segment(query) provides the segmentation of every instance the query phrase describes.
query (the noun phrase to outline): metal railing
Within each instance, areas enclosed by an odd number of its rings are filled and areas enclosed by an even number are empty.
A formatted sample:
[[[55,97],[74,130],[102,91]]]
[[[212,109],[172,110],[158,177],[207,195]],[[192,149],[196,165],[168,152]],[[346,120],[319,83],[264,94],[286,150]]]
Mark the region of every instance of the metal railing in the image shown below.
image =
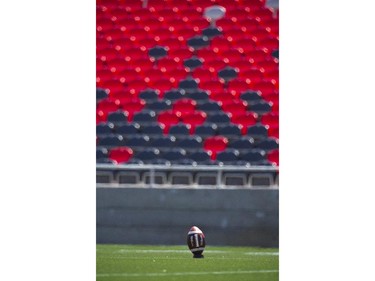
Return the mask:
[[[130,186],[149,187],[169,187],[173,186],[184,187],[227,188],[278,188],[278,167],[272,166],[233,166],[190,165],[126,165],[96,164],[97,182],[97,187],[126,187]]]

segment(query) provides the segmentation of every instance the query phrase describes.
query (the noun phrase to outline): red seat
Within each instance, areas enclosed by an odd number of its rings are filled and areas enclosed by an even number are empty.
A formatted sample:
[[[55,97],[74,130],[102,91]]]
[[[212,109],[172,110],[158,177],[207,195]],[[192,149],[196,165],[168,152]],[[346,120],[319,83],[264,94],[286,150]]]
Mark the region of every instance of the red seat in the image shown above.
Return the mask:
[[[172,108],[175,111],[179,111],[182,113],[188,112],[189,114],[195,111],[196,109],[196,105],[197,105],[196,101],[188,98],[183,98],[178,100],[177,100],[173,103]]]
[[[274,164],[273,165],[279,166],[279,150],[275,150],[268,152],[268,153],[267,157],[270,162]]]
[[[192,112],[191,112],[188,114],[182,114],[181,117],[183,123],[188,124],[191,126],[191,132],[195,130],[195,127],[204,123],[207,117],[207,115],[206,113],[202,111],[197,110]]]
[[[265,73],[269,72],[278,71],[279,67],[278,63],[278,59],[274,58],[270,59],[268,59],[261,61],[260,61],[256,63],[259,68],[264,70]]]
[[[103,114],[100,115],[106,115],[110,112],[113,112],[118,110],[119,109],[119,105],[114,101],[111,101],[107,99],[104,99],[97,103],[96,109],[98,113],[98,111],[102,111]]]
[[[222,102],[222,106],[221,106],[223,111],[228,112],[232,114],[232,116],[241,113],[241,114],[244,113],[247,111],[247,102],[243,100],[228,100],[230,101]]]
[[[277,113],[272,112],[267,114],[266,114],[261,117],[261,123],[265,125],[269,125],[270,128],[277,127],[279,126],[279,114]]]
[[[236,98],[233,94],[229,92],[219,91],[214,91],[210,93],[210,99],[214,101],[220,102],[220,106],[223,103],[229,102]]]
[[[129,92],[135,95],[136,96],[138,96],[139,92],[149,87],[148,83],[142,78],[138,78],[138,79],[127,81],[128,88]]]
[[[273,137],[279,139],[279,126],[274,125],[274,126],[269,128],[268,133],[269,137]]]
[[[118,147],[110,150],[108,155],[110,159],[114,160],[115,161],[119,164],[128,162],[132,157],[133,155],[133,151],[131,148],[127,147]]]
[[[262,96],[266,96],[275,93],[276,90],[277,92],[276,82],[273,80],[269,80],[263,79],[265,80],[260,81],[257,83],[252,84],[251,87],[254,90],[260,91],[262,94]]]
[[[226,149],[228,145],[228,140],[226,137],[222,136],[212,136],[214,137],[209,137],[205,139],[203,146],[203,147],[206,151],[210,151],[212,153],[211,155],[211,159],[214,160],[216,159],[217,152],[218,152],[222,151]]]
[[[232,114],[231,121],[232,123],[242,125],[242,132],[241,132],[243,135],[246,134],[247,130],[248,127],[252,125],[256,124],[257,120],[257,116],[255,113],[251,112],[243,112],[241,113],[237,113],[233,115]]]
[[[128,118],[130,120],[132,120],[134,115],[134,113],[141,111],[144,108],[146,104],[145,100],[132,98],[134,99],[128,100],[127,101],[119,99],[120,104],[120,108],[129,113]]]
[[[170,126],[177,124],[180,122],[181,112],[172,110],[168,110],[164,111],[161,111],[157,117],[157,121],[165,126],[164,129],[164,133],[167,133],[169,130]]]
[[[198,79],[201,81],[209,81],[217,78],[217,77],[216,73],[212,71],[213,70],[205,67],[201,67],[196,69],[195,69],[192,74],[193,77]]]
[[[250,79],[246,78],[238,78],[228,82],[228,91],[235,95],[237,97],[239,97],[241,93],[251,88],[250,83],[251,82]]]
[[[179,61],[182,61],[189,58],[193,55],[193,53],[191,49],[187,47],[183,47],[179,48],[174,48],[169,50],[168,52],[168,56],[172,58],[172,59],[177,58],[179,58]]]
[[[223,58],[224,62],[229,63],[227,64],[235,65],[236,63],[237,62],[243,60],[244,55],[243,54],[240,49],[234,49],[234,48],[222,52],[220,53],[220,57]]]
[[[177,83],[175,79],[173,78],[169,78],[167,74],[166,76],[163,72],[163,76],[165,77],[156,78],[158,77],[153,77],[149,83],[150,87],[156,89],[157,89],[161,92],[164,92],[173,88],[177,86]]]
[[[224,88],[223,83],[218,80],[210,80],[212,81],[207,80],[205,81],[200,81],[200,83],[199,84],[201,89],[210,91],[211,93],[218,92],[223,92]]]
[[[259,69],[253,67],[246,70],[242,71],[239,72],[239,77],[242,78],[246,79],[250,79],[250,85],[252,85],[258,83],[264,79],[263,71],[262,73]]]
[[[102,87],[109,90],[109,95],[115,94],[116,93],[120,93],[127,90],[127,88],[125,84],[118,80],[114,79],[110,80],[106,80],[101,82]]]
[[[258,46],[263,47],[261,48],[266,48],[268,51],[270,53],[275,50],[279,49],[279,41],[277,38],[269,36],[266,37],[261,39],[257,41]]]

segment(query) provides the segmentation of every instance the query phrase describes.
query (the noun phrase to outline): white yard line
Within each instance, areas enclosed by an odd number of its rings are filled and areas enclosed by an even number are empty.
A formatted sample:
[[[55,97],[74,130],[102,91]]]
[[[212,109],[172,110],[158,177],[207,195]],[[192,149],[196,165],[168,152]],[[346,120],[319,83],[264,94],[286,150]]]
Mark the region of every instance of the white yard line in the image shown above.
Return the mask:
[[[266,273],[264,274],[271,273],[277,273],[280,271],[278,270],[251,270],[247,271],[224,271],[202,272],[173,272],[169,273],[165,272],[161,273],[103,273],[95,275],[98,277],[116,277],[114,276],[121,277],[150,277],[171,276],[181,276],[208,275],[218,275],[239,274],[249,274]]]

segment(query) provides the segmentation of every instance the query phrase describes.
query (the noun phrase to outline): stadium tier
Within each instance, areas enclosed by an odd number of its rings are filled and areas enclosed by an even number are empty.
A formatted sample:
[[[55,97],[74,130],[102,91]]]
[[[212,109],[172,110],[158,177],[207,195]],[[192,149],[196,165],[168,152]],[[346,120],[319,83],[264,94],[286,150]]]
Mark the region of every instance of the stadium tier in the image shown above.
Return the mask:
[[[267,6],[265,0],[128,0],[97,0],[96,45],[96,119],[97,163],[116,166],[152,164],[156,165],[215,166],[260,166],[266,168],[279,168],[279,133],[278,10]],[[207,8],[216,5],[226,8],[224,17],[214,20],[204,16]],[[233,181],[242,182],[242,176],[236,176]],[[161,172],[159,180],[170,177]],[[185,181],[192,183],[188,174]]]

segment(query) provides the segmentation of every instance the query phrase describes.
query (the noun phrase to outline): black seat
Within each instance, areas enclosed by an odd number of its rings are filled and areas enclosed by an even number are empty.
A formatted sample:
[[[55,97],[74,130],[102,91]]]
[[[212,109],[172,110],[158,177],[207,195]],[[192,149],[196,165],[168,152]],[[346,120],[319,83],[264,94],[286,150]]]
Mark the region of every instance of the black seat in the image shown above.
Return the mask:
[[[262,101],[258,101],[251,104],[249,104],[249,110],[258,114],[259,115],[263,115],[271,111],[272,107],[271,104],[263,100]]]
[[[187,42],[188,46],[193,48],[194,50],[198,50],[204,48],[208,46],[210,42],[207,36],[195,36],[187,40]]]
[[[212,112],[208,113],[208,116],[206,122],[214,123],[217,124],[224,123],[226,124],[230,122],[230,115],[227,113],[220,111],[222,112]]]
[[[116,134],[110,134],[112,135],[107,135],[102,138],[99,138],[98,146],[112,147],[119,146],[124,146],[125,144],[125,140],[122,135]]]
[[[189,92],[187,98],[189,98],[197,101],[201,101],[208,102],[209,96],[208,92],[204,90],[198,89],[197,90],[190,93]]]
[[[100,88],[96,88],[96,101],[99,101],[107,98],[108,96],[108,94],[104,89]]]
[[[148,88],[149,89],[142,90],[139,94],[139,98],[147,101],[156,100],[158,99],[160,92],[160,91],[156,89],[152,89]]]
[[[177,100],[183,98],[185,94],[185,90],[181,89],[172,89],[167,91],[166,91],[163,98],[172,101]]]
[[[241,125],[233,124],[226,124],[218,126],[218,134],[221,135],[228,137],[240,137],[241,135]]]
[[[143,110],[143,111],[135,113],[133,118],[133,122],[142,123],[147,123],[156,122],[156,115],[155,111],[145,110]]]
[[[111,159],[107,158],[98,158],[100,159],[96,159],[96,163],[99,164],[110,164],[114,165],[118,163],[117,162]]]
[[[241,99],[248,102],[248,104],[257,103],[255,102],[261,101],[263,100],[259,92],[257,91],[250,90],[241,93],[240,98]]]
[[[176,146],[179,147],[183,148],[190,151],[192,150],[196,150],[202,148],[203,144],[202,139],[200,136],[189,136],[177,142]]]
[[[230,142],[229,143],[229,147],[232,148],[242,151],[250,150],[254,148],[254,139],[250,137],[246,137],[246,136]]]
[[[128,111],[118,110],[114,112],[111,112],[108,114],[107,121],[116,124],[123,123],[127,123],[128,121]]]
[[[153,159],[148,162],[148,164],[159,165],[163,165],[170,166],[171,164],[171,162],[169,160],[161,158],[155,158],[157,159]]]
[[[214,37],[222,35],[222,29],[223,28],[214,26],[210,26],[202,30],[202,35],[208,37],[210,39],[214,38]]]
[[[140,125],[137,123],[134,122],[125,124],[122,125],[117,127],[116,129],[116,133],[123,135],[127,135],[138,134],[140,129]]]
[[[126,146],[137,149],[137,148],[141,148],[148,147],[150,143],[150,139],[148,136],[139,134],[137,135],[130,135],[126,137]]]
[[[272,56],[278,59],[279,59],[279,50],[277,49],[273,51],[272,52]]]
[[[146,148],[141,151],[135,154],[134,157],[139,159],[143,161],[146,164],[150,163],[155,159],[159,158],[160,154],[160,150],[159,150],[155,148]]]
[[[158,60],[166,56],[167,56],[168,47],[160,46],[156,46],[152,48],[150,48],[148,53],[149,57],[153,58],[154,60]]]
[[[109,157],[108,156],[108,149],[104,147],[96,147],[96,159],[105,158]]]
[[[216,158],[216,160],[224,164],[236,164],[236,163],[239,159],[239,154],[240,156],[239,150],[229,148],[224,151],[218,152]]]
[[[164,100],[156,100],[148,101],[146,105],[146,107],[149,111],[150,110],[157,112],[164,110],[172,109],[171,108],[171,101],[167,99],[162,99]]]
[[[269,126],[267,125],[257,124],[255,125],[249,126],[247,129],[247,135],[252,137],[257,140],[263,139],[268,137],[268,130]]]
[[[266,161],[266,152],[263,150],[258,149],[254,149],[252,150],[247,152],[240,155],[241,160],[247,161],[248,162],[252,165],[258,165],[258,164],[263,162]]]
[[[140,131],[142,134],[149,135],[163,135],[164,125],[159,123],[154,123],[152,124],[143,124],[141,127]]]
[[[260,141],[257,145],[256,144],[257,148],[262,149],[268,151],[279,149],[279,140],[275,138],[267,138],[267,139]]]
[[[174,161],[173,160],[173,164],[184,165],[189,165],[196,166],[197,164],[197,162],[191,159],[187,158],[181,158],[183,159],[178,159]]]
[[[194,71],[194,70],[202,65],[204,61],[203,59],[196,56],[192,56],[191,58],[185,59],[183,63],[186,68],[190,69],[190,71]]]
[[[188,155],[189,158],[193,160],[199,164],[204,164],[211,161],[210,153],[207,151],[203,150],[199,150],[197,151],[192,153]]]
[[[110,122],[102,122],[96,125],[96,135],[100,136],[101,135],[108,135],[114,133],[114,124]]]
[[[224,82],[228,82],[238,77],[239,69],[233,67],[227,66],[219,71],[218,70],[218,75]]]
[[[186,151],[183,149],[179,148],[175,148],[165,152],[162,154],[161,158],[165,159],[171,162],[171,163],[175,163],[180,160],[186,158]]]
[[[132,158],[127,162],[122,164],[130,165],[129,164],[135,165],[134,164],[138,165],[142,165],[145,164],[143,161],[137,158]]]
[[[200,125],[195,128],[195,134],[202,137],[215,136],[217,132],[217,127],[219,127],[215,124],[210,123],[206,123],[201,125]]]
[[[188,136],[190,135],[190,131],[191,125],[189,124],[180,123],[171,126],[168,133],[171,135],[178,137],[181,136]]]
[[[156,138],[152,141],[150,145],[153,147],[160,149],[167,149],[175,147],[176,140],[177,139],[173,136],[167,135],[169,136],[160,136]]]
[[[208,112],[218,112],[222,110],[220,104],[218,102],[209,100],[202,103],[198,103],[197,105],[197,109],[200,110],[201,110],[207,113]]]
[[[185,90],[187,92],[192,92],[197,90],[199,85],[197,84],[199,84],[198,80],[191,77],[189,77],[185,79],[180,81],[179,84],[179,88]]]

